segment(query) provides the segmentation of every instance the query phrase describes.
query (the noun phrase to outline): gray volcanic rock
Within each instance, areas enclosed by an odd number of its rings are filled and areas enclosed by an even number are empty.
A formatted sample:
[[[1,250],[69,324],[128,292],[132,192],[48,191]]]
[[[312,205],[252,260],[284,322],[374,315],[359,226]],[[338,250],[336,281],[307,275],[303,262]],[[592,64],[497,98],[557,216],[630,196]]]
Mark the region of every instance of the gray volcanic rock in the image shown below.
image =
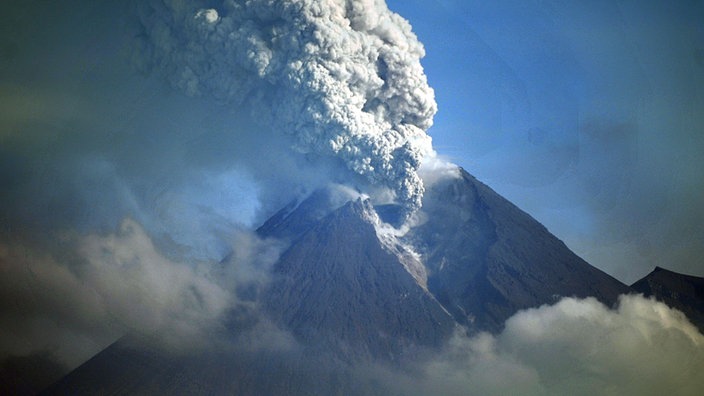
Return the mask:
[[[421,253],[428,272],[428,288],[459,323],[466,325],[472,330],[499,331],[506,319],[522,309],[555,302],[562,297],[595,297],[609,306],[615,303],[619,294],[630,292],[628,287],[612,277],[588,264],[572,252],[540,223],[461,169],[459,177],[439,181],[426,192],[423,209],[425,222],[412,229],[405,238]]]
[[[273,318],[277,318],[284,327],[291,330],[303,343],[316,346],[324,351],[337,353],[342,359],[368,358],[384,358],[393,360],[406,349],[416,347],[439,346],[455,330],[455,322],[449,314],[417,281],[406,269],[400,258],[385,247],[377,236],[373,223],[376,215],[368,201],[357,200],[349,203],[331,213],[309,229],[284,253],[274,268],[274,277],[267,299],[267,305]]]
[[[636,291],[642,293],[647,297],[653,297],[671,307],[679,310],[683,312],[693,324],[697,326],[701,332],[704,332],[704,278],[688,275],[681,274],[658,267],[656,267],[653,271],[643,278],[634,283],[631,287]]]

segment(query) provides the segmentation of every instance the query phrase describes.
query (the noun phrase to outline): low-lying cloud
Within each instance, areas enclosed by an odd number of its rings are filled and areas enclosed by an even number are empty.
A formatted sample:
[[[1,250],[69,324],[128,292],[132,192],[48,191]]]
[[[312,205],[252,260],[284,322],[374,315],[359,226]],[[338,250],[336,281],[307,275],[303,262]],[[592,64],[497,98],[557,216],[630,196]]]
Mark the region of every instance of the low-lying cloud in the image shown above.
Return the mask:
[[[443,354],[423,367],[426,377],[422,393],[502,395],[507,394],[536,395],[697,395],[704,387],[701,371],[704,366],[704,338],[682,313],[653,300],[636,295],[621,296],[616,309],[610,309],[593,298],[582,299],[566,298],[554,305],[521,311],[507,320],[503,331],[496,336],[485,333],[470,338],[458,335],[451,340]]]
[[[279,344],[283,348],[289,341],[285,333],[272,326],[259,311],[258,294],[267,286],[270,268],[277,259],[283,246],[280,242],[263,240],[250,232],[243,230],[231,235],[231,253],[221,262],[178,261],[168,258],[160,251],[140,224],[128,217],[113,233],[78,235],[72,232],[63,236],[63,242],[67,247],[59,257],[14,243],[0,242],[1,297],[3,337],[0,341],[0,358],[27,355],[45,350],[51,351],[66,367],[74,367],[125,334],[139,335],[155,341],[169,351],[182,353],[205,348],[232,346],[246,335],[248,348],[256,341],[262,346]],[[246,324],[240,323],[232,314],[239,314]]]

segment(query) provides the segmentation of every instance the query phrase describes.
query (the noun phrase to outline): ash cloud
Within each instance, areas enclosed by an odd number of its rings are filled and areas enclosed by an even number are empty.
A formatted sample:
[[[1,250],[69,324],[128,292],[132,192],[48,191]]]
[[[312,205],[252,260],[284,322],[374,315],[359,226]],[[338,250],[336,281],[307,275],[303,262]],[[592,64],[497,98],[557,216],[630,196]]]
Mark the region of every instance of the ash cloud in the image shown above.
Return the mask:
[[[291,138],[294,150],[316,156],[338,158],[350,170],[365,177],[371,184],[389,187],[410,214],[420,207],[423,193],[422,181],[417,172],[423,157],[433,153],[430,137],[425,132],[431,125],[436,109],[433,91],[428,85],[419,60],[424,54],[423,48],[404,19],[388,10],[384,2],[371,0],[360,2],[332,1],[250,1],[198,2],[154,1],[138,6],[141,18],[140,41],[133,59],[143,70],[154,71],[166,77],[171,84],[189,95],[212,97],[230,107],[247,106],[265,126]]]

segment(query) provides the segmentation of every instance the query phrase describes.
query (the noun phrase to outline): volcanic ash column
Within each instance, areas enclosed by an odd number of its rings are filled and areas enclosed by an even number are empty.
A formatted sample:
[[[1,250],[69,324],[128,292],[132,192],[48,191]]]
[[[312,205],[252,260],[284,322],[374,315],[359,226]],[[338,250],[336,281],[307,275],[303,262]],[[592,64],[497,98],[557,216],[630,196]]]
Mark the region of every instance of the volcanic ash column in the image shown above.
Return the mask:
[[[428,85],[420,63],[425,51],[406,20],[389,10],[383,0],[296,0],[282,1],[260,0],[231,0],[220,2],[217,6],[173,0],[140,3],[141,34],[135,59],[141,68],[162,74],[173,85],[190,95],[212,97],[230,106],[248,106],[267,126],[293,137],[294,149],[300,152],[340,158],[351,171],[366,177],[370,183],[391,188],[409,216],[420,207],[424,188],[417,171],[424,156],[434,155],[430,137],[426,134],[437,108],[433,91]]]

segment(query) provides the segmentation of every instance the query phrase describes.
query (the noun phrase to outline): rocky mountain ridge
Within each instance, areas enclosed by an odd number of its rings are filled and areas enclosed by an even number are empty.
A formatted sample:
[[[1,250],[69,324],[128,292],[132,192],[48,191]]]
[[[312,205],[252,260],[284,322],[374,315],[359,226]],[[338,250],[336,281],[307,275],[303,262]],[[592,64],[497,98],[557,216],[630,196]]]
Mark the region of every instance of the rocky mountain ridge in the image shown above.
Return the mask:
[[[671,307],[679,310],[684,313],[693,324],[698,327],[700,332],[704,333],[704,278],[677,273],[657,266],[653,271],[641,279],[634,283],[631,287],[635,292],[641,293],[647,297],[652,297],[662,302]]]

